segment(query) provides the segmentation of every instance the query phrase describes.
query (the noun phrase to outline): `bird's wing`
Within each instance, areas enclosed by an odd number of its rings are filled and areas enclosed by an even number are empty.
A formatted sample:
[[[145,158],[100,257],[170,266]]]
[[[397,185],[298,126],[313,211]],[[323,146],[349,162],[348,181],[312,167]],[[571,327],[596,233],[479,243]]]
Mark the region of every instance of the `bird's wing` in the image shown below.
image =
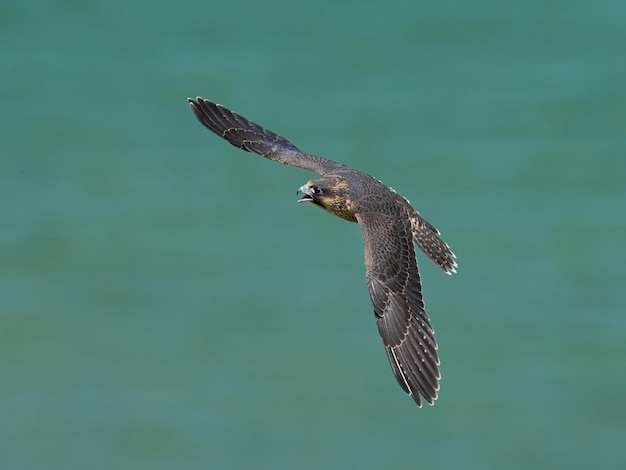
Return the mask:
[[[189,103],[197,119],[207,128],[233,145],[243,150],[259,154],[271,160],[275,160],[287,165],[303,168],[322,175],[346,167],[341,164],[321,157],[301,152],[296,146],[286,139],[239,115],[218,104],[197,96],[196,100],[188,98]]]
[[[402,217],[375,213],[356,214],[364,238],[366,273],[367,282],[379,332],[383,340],[387,355],[396,378],[403,389],[421,406],[420,395],[428,404],[433,404],[436,399],[439,388],[439,361],[434,333],[422,299],[421,286],[411,230],[411,222],[407,216]]]

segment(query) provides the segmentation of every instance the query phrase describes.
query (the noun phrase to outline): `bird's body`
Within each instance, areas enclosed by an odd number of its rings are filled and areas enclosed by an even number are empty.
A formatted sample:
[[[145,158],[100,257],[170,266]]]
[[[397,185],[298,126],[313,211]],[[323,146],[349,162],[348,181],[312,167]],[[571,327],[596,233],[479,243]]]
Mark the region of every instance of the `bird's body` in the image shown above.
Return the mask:
[[[439,231],[414,210],[409,201],[375,178],[337,162],[302,152],[288,140],[215,103],[199,97],[189,102],[198,120],[209,129],[235,146],[285,164],[307,169],[321,175],[298,189],[303,195],[298,202],[308,202],[346,220],[359,223],[364,242],[367,283],[379,331],[395,376],[402,388],[421,406],[420,396],[433,405],[439,389],[439,361],[434,333],[422,299],[421,284],[414,247],[414,243],[448,275],[456,271],[455,257],[448,245],[439,238]]]

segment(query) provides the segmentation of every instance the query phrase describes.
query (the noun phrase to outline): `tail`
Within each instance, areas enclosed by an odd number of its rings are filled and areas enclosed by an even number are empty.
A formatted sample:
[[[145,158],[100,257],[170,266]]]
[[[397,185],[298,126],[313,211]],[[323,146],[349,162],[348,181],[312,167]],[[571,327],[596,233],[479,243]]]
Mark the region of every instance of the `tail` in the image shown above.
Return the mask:
[[[439,237],[440,233],[436,228],[427,221],[416,211],[411,217],[413,240],[422,251],[447,274],[456,273],[457,264],[455,255],[447,244]]]

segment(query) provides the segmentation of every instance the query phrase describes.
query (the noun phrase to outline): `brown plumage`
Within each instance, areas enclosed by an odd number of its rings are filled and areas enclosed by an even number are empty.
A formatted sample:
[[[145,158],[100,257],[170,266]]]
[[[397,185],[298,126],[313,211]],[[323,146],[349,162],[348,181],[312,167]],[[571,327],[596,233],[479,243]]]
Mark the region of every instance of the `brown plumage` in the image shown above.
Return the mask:
[[[206,127],[238,148],[261,155],[269,159],[315,172],[321,176],[300,187],[297,193],[304,193],[299,201],[314,204],[348,221],[358,222],[364,239],[366,278],[378,328],[395,377],[402,388],[421,406],[421,397],[431,405],[436,401],[440,378],[437,345],[429,317],[425,311],[414,243],[448,275],[456,271],[455,256],[446,243],[439,238],[439,231],[414,210],[408,200],[399,195],[392,189],[371,176],[330,160],[302,152],[288,140],[211,101],[199,97],[188,100],[197,119]]]

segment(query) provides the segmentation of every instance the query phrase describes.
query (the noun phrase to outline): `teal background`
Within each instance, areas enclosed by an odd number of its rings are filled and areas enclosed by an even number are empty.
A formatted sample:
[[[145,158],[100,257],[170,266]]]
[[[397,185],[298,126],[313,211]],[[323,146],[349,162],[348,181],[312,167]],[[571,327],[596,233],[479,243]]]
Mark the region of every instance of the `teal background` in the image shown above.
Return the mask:
[[[339,468],[520,469],[609,469],[626,467],[626,321],[624,309],[626,215],[626,34],[624,1],[333,1],[86,2],[33,0],[0,6],[0,115],[0,469],[302,469]],[[426,302],[440,345],[443,379],[437,406],[417,409],[394,381],[376,330],[364,280],[362,244],[358,227],[296,202],[295,190],[313,175],[236,150],[197,124],[185,100],[196,94],[218,101],[294,141],[299,147],[371,173],[404,194],[441,231],[458,256],[459,274],[446,277],[419,254]]]

